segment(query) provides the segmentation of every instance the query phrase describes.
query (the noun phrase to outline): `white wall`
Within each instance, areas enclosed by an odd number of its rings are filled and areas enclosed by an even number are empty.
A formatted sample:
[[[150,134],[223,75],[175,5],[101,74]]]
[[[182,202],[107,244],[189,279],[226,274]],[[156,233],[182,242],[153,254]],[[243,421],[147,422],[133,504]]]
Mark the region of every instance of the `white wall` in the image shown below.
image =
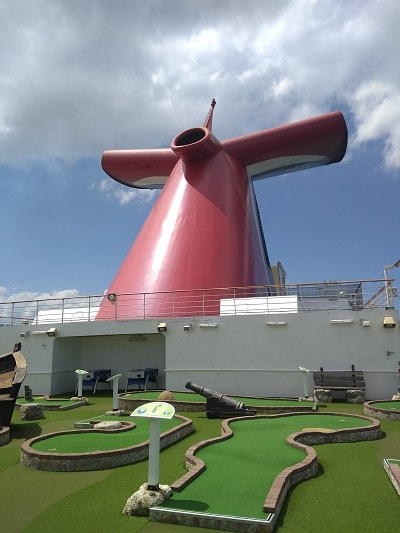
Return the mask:
[[[352,364],[365,374],[368,399],[389,399],[395,392],[399,383],[397,368],[400,357],[400,340],[398,311],[372,311],[327,311],[279,315],[230,316],[183,319],[166,319],[167,332],[157,333],[158,320],[109,321],[82,323],[54,324],[57,329],[57,337],[33,335],[22,340],[18,334],[26,328],[18,326],[0,328],[0,353],[7,353],[20,339],[28,365],[28,373],[25,382],[33,387],[34,393],[56,394],[71,391],[75,381],[74,370],[80,367],[90,370],[94,368],[111,368],[113,373],[122,373],[132,368],[159,367],[161,387],[173,390],[184,390],[188,380],[227,394],[298,397],[303,394],[303,382],[298,367],[302,366],[316,371],[321,366],[328,370],[350,370]],[[394,317],[397,326],[393,329],[383,328],[383,317],[388,314]],[[331,319],[348,318],[355,319],[353,324],[331,324]],[[287,321],[286,326],[265,326],[268,320]],[[200,328],[199,324],[205,322],[217,322],[217,328]],[[137,334],[144,334],[148,339],[144,343],[134,339]],[[369,319],[370,327],[362,327],[360,319]],[[194,325],[189,331],[184,331],[184,325]],[[312,378],[309,374],[309,386],[312,391]]]
[[[321,366],[328,370],[350,370],[353,363],[358,370],[364,370],[367,384],[367,396],[378,399],[391,397],[398,385],[397,366],[400,356],[400,339],[397,313],[393,311],[397,326],[393,329],[383,328],[383,317],[389,312],[381,311],[358,312],[348,311],[318,312],[274,316],[272,320],[288,322],[286,326],[265,326],[266,322],[272,318],[264,316],[219,317],[212,320],[219,323],[218,328],[198,328],[199,320],[191,320],[195,327],[187,332],[181,332],[182,324],[176,323],[169,325],[166,336],[167,348],[167,389],[183,389],[188,379],[207,387],[229,394],[248,394],[274,396],[299,396],[303,394],[303,382],[298,367],[302,366],[316,371]],[[354,324],[331,324],[330,319],[353,318]],[[359,321],[363,318],[369,318],[371,326],[363,327]],[[310,374],[309,383],[311,389],[313,380]]]

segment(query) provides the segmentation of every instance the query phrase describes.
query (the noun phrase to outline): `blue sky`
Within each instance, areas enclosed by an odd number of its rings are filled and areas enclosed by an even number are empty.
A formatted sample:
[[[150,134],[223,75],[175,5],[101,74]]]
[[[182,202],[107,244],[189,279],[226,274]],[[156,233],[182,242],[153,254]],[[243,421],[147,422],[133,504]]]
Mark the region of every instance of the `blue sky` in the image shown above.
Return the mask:
[[[383,278],[383,267],[400,260],[400,40],[397,26],[400,15],[398,0],[252,1],[227,0],[117,1],[0,0],[0,164],[1,234],[0,302],[51,296],[102,294],[109,286],[159,193],[152,191],[136,191],[113,182],[100,168],[101,153],[106,149],[169,147],[173,136],[189,127],[203,124],[212,97],[217,100],[212,131],[221,140],[339,109],[344,113],[349,131],[349,149],[342,163],[272,178],[255,185],[271,263],[282,262],[290,283]],[[389,272],[400,286],[400,268]]]

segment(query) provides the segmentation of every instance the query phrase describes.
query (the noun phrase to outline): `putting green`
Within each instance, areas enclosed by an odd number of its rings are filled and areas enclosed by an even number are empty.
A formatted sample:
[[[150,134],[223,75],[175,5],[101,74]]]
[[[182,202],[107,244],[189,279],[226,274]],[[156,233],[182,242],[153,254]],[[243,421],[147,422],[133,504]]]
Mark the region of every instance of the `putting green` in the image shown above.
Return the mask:
[[[96,451],[115,451],[137,445],[149,439],[149,419],[134,417],[126,417],[125,420],[136,423],[136,428],[127,431],[107,432],[101,432],[93,429],[82,432],[70,432],[42,438],[31,444],[31,449],[42,452],[51,452],[59,454],[84,453],[88,453]],[[173,428],[182,423],[182,420],[175,418],[171,420],[162,420],[160,424],[160,429],[161,433]],[[124,417],[118,417],[118,421],[123,421]]]
[[[371,420],[344,415],[314,414],[295,414],[297,415],[242,419],[229,423],[233,433],[233,438],[211,444],[199,450],[195,455],[205,462],[207,469],[180,492],[174,492],[172,497],[159,506],[160,508],[259,519],[266,519],[267,515],[262,510],[266,496],[276,477],[286,468],[302,461],[306,455],[306,450],[293,448],[286,442],[286,438],[293,433],[300,432],[306,428],[322,428],[334,431],[371,425]]]
[[[16,403],[19,405],[28,405],[33,403],[37,403],[43,405],[45,411],[47,407],[48,408],[52,408],[55,410],[59,409],[63,410],[67,408],[72,409],[70,408],[79,407],[85,404],[81,401],[77,400],[72,401],[69,399],[51,399],[46,396],[41,396],[33,396],[33,401],[28,401],[23,398],[18,398]]]
[[[370,402],[371,407],[382,409],[392,410],[396,410],[400,411],[400,401],[396,400],[392,400],[390,401],[389,401]]]

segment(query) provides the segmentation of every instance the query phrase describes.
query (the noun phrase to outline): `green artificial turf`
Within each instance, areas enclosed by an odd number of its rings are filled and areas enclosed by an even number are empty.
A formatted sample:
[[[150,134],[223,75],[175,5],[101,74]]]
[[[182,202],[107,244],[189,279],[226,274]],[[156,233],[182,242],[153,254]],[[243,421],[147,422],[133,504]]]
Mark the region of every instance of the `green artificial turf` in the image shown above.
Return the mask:
[[[162,507],[205,512],[215,514],[233,515],[251,518],[267,518],[262,508],[267,493],[277,475],[284,469],[301,461],[306,455],[305,451],[293,448],[286,443],[287,436],[305,428],[316,427],[335,429],[366,426],[370,423],[362,419],[345,416],[334,416],[326,414],[318,414],[312,415],[302,414],[298,415],[268,418],[254,418],[232,422],[230,426],[234,433],[232,438],[212,444],[199,451],[196,455],[206,463],[206,470],[183,490],[164,502]]]
[[[71,401],[70,399],[50,399],[43,396],[34,396],[32,401],[28,401],[23,398],[18,398],[17,403],[21,405],[25,404],[38,403],[44,405],[52,406],[57,405],[61,407],[72,406],[77,405],[75,406],[80,406],[79,402],[75,401]]]
[[[81,432],[73,432],[42,439],[32,444],[32,449],[43,452],[66,453],[88,453],[94,451],[104,451],[115,450],[132,446],[139,444],[149,439],[149,419],[136,417],[129,420],[135,423],[136,427],[127,431],[104,433],[94,429]],[[160,432],[162,433],[182,423],[182,420],[175,419],[169,420],[160,420]],[[118,418],[114,417],[117,422]]]
[[[100,416],[112,407],[112,392],[100,391],[90,399],[90,405],[71,411],[45,411],[46,419],[30,422],[21,420],[19,411],[14,412],[11,430],[12,441],[0,448],[0,506],[1,528],[4,533],[41,533],[49,531],[68,533],[72,531],[134,533],[197,533],[209,530],[151,522],[148,518],[122,515],[122,510],[128,498],[143,483],[147,481],[148,461],[109,470],[90,472],[52,472],[38,471],[19,464],[20,446],[24,440],[49,432],[73,429],[76,421]],[[296,486],[289,491],[275,531],[279,533],[297,533],[304,530],[308,533],[332,532],[371,533],[376,532],[397,533],[400,521],[400,500],[383,467],[383,458],[400,458],[400,422],[380,420],[384,438],[374,441],[314,446],[318,453],[319,469],[317,476]],[[160,484],[171,484],[185,473],[184,456],[187,449],[198,442],[220,435],[221,420],[208,420],[204,413],[182,413],[193,420],[195,432],[161,452],[160,461]],[[336,402],[320,407],[320,414],[331,411],[353,414],[363,414],[363,406]],[[234,483],[242,483],[239,477]]]
[[[234,396],[227,396],[239,402],[243,402],[245,405],[252,406],[311,406],[313,402],[305,401],[298,401],[297,399],[277,398],[257,398]],[[206,403],[206,398],[198,393],[173,392],[174,401],[185,402]],[[123,396],[127,399],[144,400],[152,401],[158,399],[160,391],[147,391],[141,392],[129,393]]]
[[[373,403],[371,405],[372,407],[385,409],[390,410],[400,410],[400,401],[394,400],[392,401],[385,401]]]

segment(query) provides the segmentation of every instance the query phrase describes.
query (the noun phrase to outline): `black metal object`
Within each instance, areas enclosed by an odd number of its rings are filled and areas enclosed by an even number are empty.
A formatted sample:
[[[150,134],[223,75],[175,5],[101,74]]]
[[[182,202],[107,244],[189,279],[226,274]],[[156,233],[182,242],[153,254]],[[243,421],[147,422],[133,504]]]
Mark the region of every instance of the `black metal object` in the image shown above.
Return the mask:
[[[252,416],[256,415],[256,411],[252,409],[248,409],[244,404],[244,403],[233,399],[225,395],[204,387],[202,387],[190,381],[188,381],[185,386],[188,389],[201,395],[207,399],[207,409],[206,414],[209,419],[222,418],[228,418],[238,416]]]
[[[25,401],[29,401],[33,402],[33,398],[32,389],[29,385],[25,385],[24,388],[24,397]]]

